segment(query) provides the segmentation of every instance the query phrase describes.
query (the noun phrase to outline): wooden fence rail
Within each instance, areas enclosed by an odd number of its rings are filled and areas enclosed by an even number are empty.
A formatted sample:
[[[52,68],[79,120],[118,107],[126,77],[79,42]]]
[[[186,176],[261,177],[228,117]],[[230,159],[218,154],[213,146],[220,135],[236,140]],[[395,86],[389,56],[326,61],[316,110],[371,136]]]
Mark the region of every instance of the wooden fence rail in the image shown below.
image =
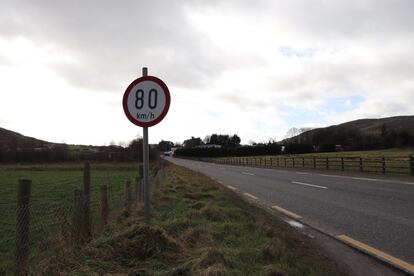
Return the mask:
[[[314,157],[283,156],[277,157],[245,157],[211,158],[190,158],[204,161],[232,165],[263,167],[308,168],[311,169],[337,170],[342,171],[353,171],[368,172],[386,174],[393,174],[410,175],[414,176],[414,155],[409,156],[379,157]]]

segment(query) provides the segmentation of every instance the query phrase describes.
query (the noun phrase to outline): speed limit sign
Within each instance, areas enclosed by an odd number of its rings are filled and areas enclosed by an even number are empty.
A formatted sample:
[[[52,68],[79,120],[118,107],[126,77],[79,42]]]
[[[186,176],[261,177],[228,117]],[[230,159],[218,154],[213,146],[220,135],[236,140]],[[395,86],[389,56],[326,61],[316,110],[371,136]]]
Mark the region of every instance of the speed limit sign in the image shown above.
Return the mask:
[[[143,76],[133,81],[127,88],[123,97],[123,109],[128,119],[134,124],[144,128],[153,126],[159,123],[166,115],[169,109],[170,103],[170,95],[167,85],[161,80],[153,76]]]

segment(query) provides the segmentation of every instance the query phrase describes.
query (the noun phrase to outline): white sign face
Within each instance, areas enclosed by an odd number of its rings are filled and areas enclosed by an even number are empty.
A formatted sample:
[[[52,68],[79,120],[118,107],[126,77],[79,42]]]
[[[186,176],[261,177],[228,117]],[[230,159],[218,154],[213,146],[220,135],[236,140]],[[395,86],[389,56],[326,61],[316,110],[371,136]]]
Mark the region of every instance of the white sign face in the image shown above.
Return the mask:
[[[124,111],[129,120],[136,125],[143,127],[150,127],[160,122],[164,118],[168,111],[170,103],[170,95],[167,86],[160,79],[150,76],[146,76],[137,79],[130,84],[124,93],[123,102]]]

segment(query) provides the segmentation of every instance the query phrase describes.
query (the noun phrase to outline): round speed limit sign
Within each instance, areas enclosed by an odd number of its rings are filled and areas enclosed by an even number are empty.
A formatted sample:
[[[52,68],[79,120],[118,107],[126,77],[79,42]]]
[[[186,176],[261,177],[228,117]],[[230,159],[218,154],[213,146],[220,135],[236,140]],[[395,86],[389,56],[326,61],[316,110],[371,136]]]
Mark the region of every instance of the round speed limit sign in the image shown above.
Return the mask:
[[[143,127],[150,127],[159,123],[166,115],[169,109],[170,103],[170,95],[167,85],[161,80],[152,76],[143,76],[133,81],[126,90],[123,97],[123,109],[128,119],[134,124]]]

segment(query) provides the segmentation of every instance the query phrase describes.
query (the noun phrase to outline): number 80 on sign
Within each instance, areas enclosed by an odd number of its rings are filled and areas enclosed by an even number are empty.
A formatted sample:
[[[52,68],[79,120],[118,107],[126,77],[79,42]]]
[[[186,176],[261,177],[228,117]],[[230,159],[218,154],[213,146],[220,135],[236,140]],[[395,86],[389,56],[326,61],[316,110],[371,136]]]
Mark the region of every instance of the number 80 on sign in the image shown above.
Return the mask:
[[[126,90],[123,97],[123,106],[125,114],[130,121],[136,125],[143,127],[149,127],[158,124],[166,115],[169,109],[170,103],[170,95],[167,85],[161,80],[152,76],[144,76],[133,81]]]

